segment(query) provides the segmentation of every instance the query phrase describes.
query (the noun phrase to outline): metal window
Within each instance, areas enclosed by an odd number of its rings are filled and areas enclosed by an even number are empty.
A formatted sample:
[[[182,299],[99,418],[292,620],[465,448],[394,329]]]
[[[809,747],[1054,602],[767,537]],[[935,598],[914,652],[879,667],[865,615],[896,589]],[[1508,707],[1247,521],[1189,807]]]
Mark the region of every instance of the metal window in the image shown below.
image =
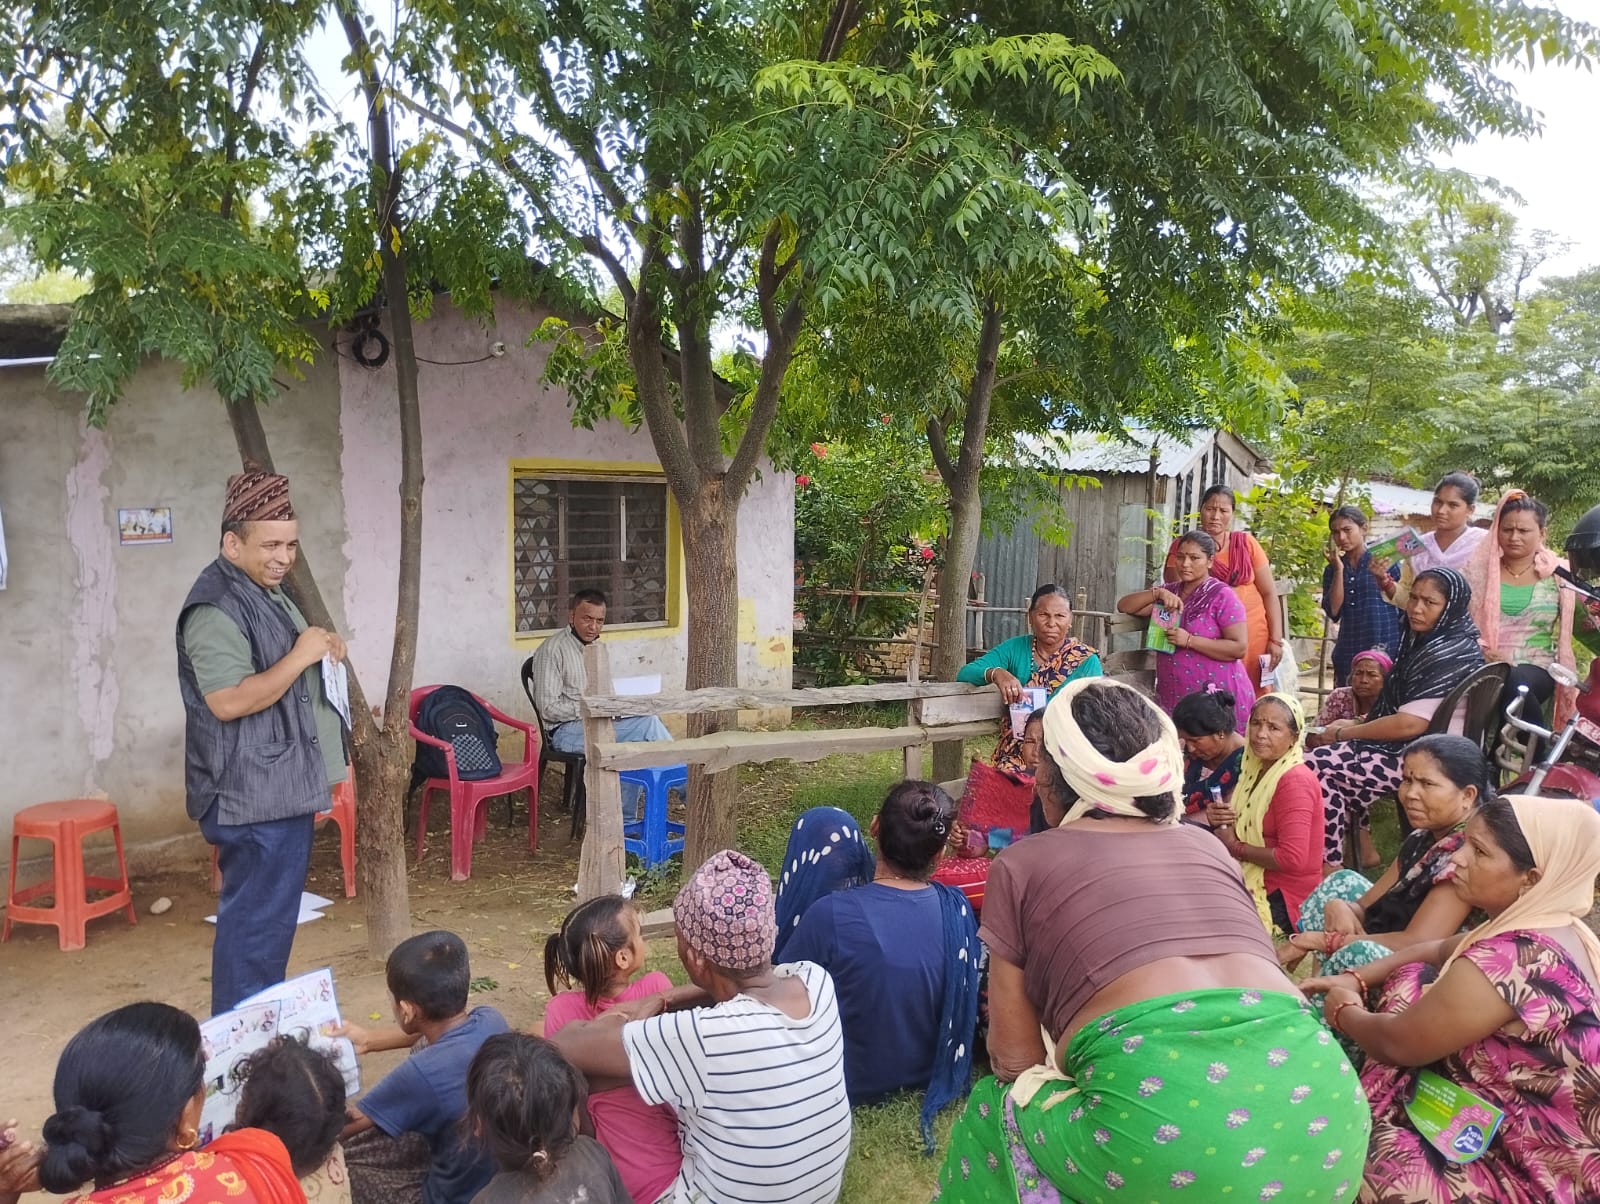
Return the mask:
[[[589,588],[602,590],[608,597],[608,626],[666,624],[669,582],[668,511],[667,486],[659,479],[518,474],[513,483],[514,592],[517,635],[557,630],[566,620],[569,600],[576,591]]]

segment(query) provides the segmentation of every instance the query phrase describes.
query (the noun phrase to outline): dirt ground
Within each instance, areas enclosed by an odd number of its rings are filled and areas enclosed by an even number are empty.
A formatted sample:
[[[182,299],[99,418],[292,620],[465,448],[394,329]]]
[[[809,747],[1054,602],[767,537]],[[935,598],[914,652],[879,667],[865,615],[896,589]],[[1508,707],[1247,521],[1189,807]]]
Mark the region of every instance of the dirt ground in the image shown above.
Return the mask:
[[[138,923],[131,927],[121,913],[91,922],[85,950],[62,954],[54,927],[17,924],[8,943],[0,944],[0,1028],[9,1047],[0,1062],[0,1121],[16,1116],[25,1137],[35,1138],[50,1111],[53,1071],[62,1046],[84,1023],[120,1004],[141,999],[163,1000],[201,1017],[209,1014],[212,926],[204,921],[216,909],[207,867],[132,880]],[[504,801],[492,801],[487,839],[475,852],[471,880],[456,884],[449,879],[445,808],[435,806],[426,853],[412,869],[410,899],[414,932],[443,927],[459,933],[470,947],[475,990],[471,1002],[497,1006],[514,1026],[524,1026],[540,1014],[547,996],[542,979],[543,941],[571,905],[578,850],[559,807],[541,810],[539,851],[530,857],[526,847],[526,811],[518,806],[515,826],[507,827]],[[288,973],[332,966],[345,1020],[362,1024],[390,1023],[390,1009],[381,966],[366,955],[362,899],[343,896],[336,828],[319,826],[307,889],[335,900],[321,919],[299,926]],[[363,1059],[363,1085],[376,1082],[402,1054],[391,1053]],[[147,908],[162,895],[172,899],[171,911],[152,917]],[[559,798],[559,792],[541,791],[543,799]]]

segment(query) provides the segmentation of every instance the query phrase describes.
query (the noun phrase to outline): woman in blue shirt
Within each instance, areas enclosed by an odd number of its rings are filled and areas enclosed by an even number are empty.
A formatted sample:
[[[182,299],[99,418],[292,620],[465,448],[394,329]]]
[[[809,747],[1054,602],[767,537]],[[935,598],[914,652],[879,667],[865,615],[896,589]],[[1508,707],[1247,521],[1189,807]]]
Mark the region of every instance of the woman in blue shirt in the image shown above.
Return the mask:
[[[829,821],[837,810],[819,807],[800,816],[786,850],[778,902],[780,932],[777,962],[807,961],[823,966],[834,979],[845,1043],[845,1077],[851,1105],[878,1103],[897,1090],[926,1090],[922,1114],[923,1137],[931,1150],[933,1118],[943,1106],[965,1095],[970,1082],[978,997],[979,953],[976,918],[961,892],[929,880],[944,849],[957,811],[955,802],[935,784],[907,780],[893,787],[869,827],[879,853],[866,883],[814,897],[811,879],[836,880],[832,865],[852,857],[851,840]],[[791,931],[781,923],[787,897],[813,898]]]
[[[1347,505],[1335,509],[1329,517],[1331,544],[1326,553],[1329,563],[1322,576],[1322,606],[1329,619],[1339,624],[1339,633],[1331,654],[1337,688],[1348,685],[1352,661],[1358,653],[1376,648],[1393,657],[1399,649],[1401,610],[1386,601],[1365,544],[1368,518],[1357,506]],[[1388,569],[1388,577],[1398,582],[1402,569],[1397,562]]]

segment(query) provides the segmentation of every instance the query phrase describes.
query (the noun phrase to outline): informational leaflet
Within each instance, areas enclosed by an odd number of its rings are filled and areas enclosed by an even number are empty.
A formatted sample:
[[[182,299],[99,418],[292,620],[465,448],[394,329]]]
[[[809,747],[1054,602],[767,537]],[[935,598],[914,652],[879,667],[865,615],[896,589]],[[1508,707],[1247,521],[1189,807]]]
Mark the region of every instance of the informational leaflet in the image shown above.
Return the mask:
[[[1503,1112],[1473,1093],[1432,1071],[1422,1070],[1418,1075],[1414,1095],[1406,1105],[1406,1112],[1419,1133],[1446,1158],[1455,1163],[1469,1163],[1483,1154],[1492,1140],[1503,1117]]]
[[[345,1081],[347,1096],[360,1091],[359,1064],[350,1040],[332,1034],[342,1025],[331,969],[323,968],[270,987],[200,1025],[206,1064],[204,1074],[206,1098],[201,1117],[201,1145],[211,1141],[233,1123],[243,1080],[239,1064],[279,1035],[287,1036],[331,1053]]]
[[[1180,619],[1179,613],[1157,604],[1152,611],[1146,632],[1145,647],[1159,653],[1174,653],[1177,649],[1169,633],[1178,626]]]
[[[348,674],[344,662],[335,662],[329,655],[324,655],[321,664],[321,673],[325,698],[339,715],[347,731],[352,727],[348,688]]]
[[[1375,560],[1391,562],[1400,559],[1408,559],[1425,549],[1420,534],[1413,528],[1407,527],[1394,536],[1374,543],[1367,548]]]

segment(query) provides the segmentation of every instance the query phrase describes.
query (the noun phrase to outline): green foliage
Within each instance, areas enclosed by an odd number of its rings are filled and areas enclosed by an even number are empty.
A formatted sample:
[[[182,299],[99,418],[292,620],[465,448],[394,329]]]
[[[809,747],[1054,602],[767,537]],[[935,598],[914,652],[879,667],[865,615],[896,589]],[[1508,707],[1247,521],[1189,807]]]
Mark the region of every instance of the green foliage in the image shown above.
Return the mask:
[[[1313,597],[1321,588],[1321,574],[1327,562],[1323,552],[1328,542],[1327,511],[1317,496],[1302,489],[1280,484],[1254,487],[1240,498],[1241,505],[1248,508],[1248,528],[1261,544],[1271,564],[1273,576],[1281,585],[1292,582],[1296,588],[1289,598],[1290,635],[1309,636],[1322,634],[1323,615]]]
[[[819,685],[845,684],[861,678],[848,637],[898,637],[916,618],[925,573],[936,566],[930,541],[939,534],[944,520],[943,499],[924,445],[880,425],[860,431],[855,444],[815,444],[799,456],[796,501],[795,553],[803,579],[796,601],[810,638],[797,646],[796,664],[814,671]],[[904,598],[860,597],[854,591],[907,593]]]

